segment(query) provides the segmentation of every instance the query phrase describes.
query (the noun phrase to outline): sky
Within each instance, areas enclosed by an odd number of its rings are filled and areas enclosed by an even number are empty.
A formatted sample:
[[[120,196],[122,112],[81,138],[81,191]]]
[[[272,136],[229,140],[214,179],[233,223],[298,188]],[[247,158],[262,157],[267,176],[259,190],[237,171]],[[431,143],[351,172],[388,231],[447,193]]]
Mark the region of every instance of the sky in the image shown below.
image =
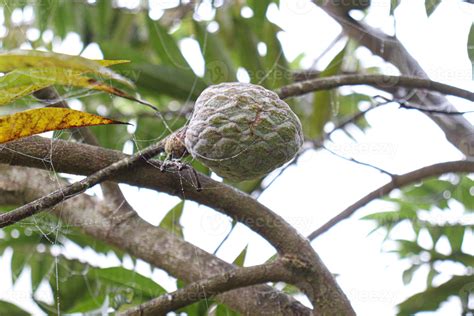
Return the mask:
[[[427,271],[418,272],[409,286],[402,284],[402,271],[409,266],[388,251],[393,244],[382,244],[383,232],[368,233],[375,227],[369,222],[359,220],[363,215],[392,209],[389,204],[376,200],[357,212],[352,218],[341,223],[314,241],[312,245],[331,272],[338,275],[337,280],[359,315],[393,315],[396,311],[396,304],[424,288]],[[367,193],[389,181],[389,177],[373,169],[343,160],[325,151],[306,153],[259,197],[259,201],[284,218],[305,236]],[[433,80],[473,90],[472,69],[466,50],[467,35],[474,20],[474,6],[455,0],[444,0],[428,19],[425,13],[423,0],[403,0],[395,12],[396,22],[388,16],[390,1],[373,1],[365,20],[372,26],[396,35]],[[368,112],[367,119],[372,127],[364,134],[359,132],[356,143],[340,133],[335,133],[330,148],[339,153],[383,168],[393,173],[401,173],[439,162],[462,159],[463,155],[448,142],[439,128],[424,115],[418,112],[399,109],[393,104]],[[279,35],[286,57],[291,60],[304,53],[303,66],[310,67],[314,61],[340,32],[340,27],[322,11],[307,1],[302,0],[282,1],[281,9],[271,5],[267,17],[283,29]],[[186,240],[210,252],[214,251],[231,227],[230,218],[193,202],[186,202],[182,221]],[[274,250],[265,240],[239,223],[217,255],[224,260],[231,261],[248,245],[245,266],[262,263],[274,254]],[[121,185],[128,200],[143,218],[153,224],[158,224],[167,211],[179,202],[178,198],[144,189]],[[24,274],[14,288],[0,281],[0,298],[8,298],[16,292],[16,300],[30,310],[38,312],[28,301],[28,295],[17,295],[28,292],[28,274]],[[197,74],[203,73],[203,60],[194,51],[199,48],[192,38],[181,42],[181,49]],[[396,69],[362,47],[357,53],[365,67],[379,66],[386,74],[396,73]],[[67,40],[54,48],[59,52],[75,54],[81,51],[77,36],[71,33]],[[459,302],[452,300],[430,315],[451,315],[460,314]],[[169,290],[175,290],[174,282],[161,272],[155,272],[152,277]],[[448,99],[462,111],[472,109],[472,103],[453,97]],[[90,46],[82,53],[86,58],[102,58],[97,46]],[[412,233],[402,225],[393,234],[401,238],[412,238]],[[213,11],[203,6],[196,15],[205,20],[212,18]],[[9,252],[0,259],[0,271],[8,271]],[[107,266],[119,264],[116,259],[99,257],[100,265]],[[323,68],[337,48],[321,59],[316,66]],[[358,87],[346,90],[377,94],[374,89]],[[174,1],[149,1],[154,5],[173,6]],[[139,263],[138,272],[151,275],[145,264]],[[460,211],[454,209],[442,216],[459,217]],[[119,4],[132,7],[136,1],[121,0]],[[474,236],[466,236],[465,244],[474,244]],[[156,6],[153,12],[155,18],[160,16],[162,10]],[[79,254],[80,250],[70,245],[70,254]],[[420,243],[429,243],[429,238],[421,236]],[[474,122],[474,114],[465,114],[467,119]],[[450,248],[446,245],[439,244],[440,252]],[[45,300],[52,299],[46,291],[42,291]],[[442,283],[445,279],[435,277],[435,283]],[[457,268],[448,265],[443,268],[453,271]],[[247,79],[244,72],[239,77],[243,82]]]

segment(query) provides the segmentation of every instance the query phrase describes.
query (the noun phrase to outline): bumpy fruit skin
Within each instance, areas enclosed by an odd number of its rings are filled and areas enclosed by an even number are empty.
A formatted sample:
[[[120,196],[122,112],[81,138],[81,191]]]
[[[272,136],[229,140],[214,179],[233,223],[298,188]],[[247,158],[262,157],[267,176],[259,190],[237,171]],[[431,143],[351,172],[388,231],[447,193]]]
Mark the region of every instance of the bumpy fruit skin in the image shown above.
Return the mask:
[[[220,176],[229,180],[237,182],[257,178],[265,175],[293,158],[303,144],[302,126],[298,118],[286,103],[280,99],[277,94],[260,86],[246,83],[223,83],[208,88],[202,92],[195,104],[193,115],[186,130],[185,139],[185,145],[189,153]]]

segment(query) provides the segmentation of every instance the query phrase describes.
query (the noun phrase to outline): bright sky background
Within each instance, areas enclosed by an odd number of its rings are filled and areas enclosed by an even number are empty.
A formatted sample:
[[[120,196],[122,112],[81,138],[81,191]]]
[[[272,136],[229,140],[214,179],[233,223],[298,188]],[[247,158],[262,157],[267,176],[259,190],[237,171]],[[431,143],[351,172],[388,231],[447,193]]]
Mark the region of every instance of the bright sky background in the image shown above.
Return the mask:
[[[358,212],[353,218],[342,223],[312,243],[314,248],[332,272],[338,275],[337,279],[359,315],[394,315],[395,305],[409,296],[424,289],[427,270],[418,272],[410,286],[403,286],[401,274],[408,264],[383,251],[381,245],[384,236],[381,231],[368,235],[374,225],[357,219],[368,213],[388,210],[390,206],[382,202],[374,202]],[[372,169],[342,160],[325,151],[306,153],[294,167],[290,167],[258,200],[283,217],[305,236],[367,193],[388,181],[388,177]],[[391,34],[395,33],[432,79],[474,91],[470,63],[466,49],[467,35],[474,18],[474,6],[457,0],[444,0],[433,14],[427,19],[423,0],[404,0],[396,11],[396,25],[389,15],[390,0],[373,1],[366,22]],[[334,136],[335,143],[331,148],[337,152],[383,168],[393,173],[401,173],[434,163],[464,158],[462,154],[447,142],[439,128],[424,115],[415,111],[400,110],[395,106],[385,106],[369,113],[367,118],[372,128],[357,137],[357,144],[338,132]],[[275,6],[271,6],[267,16],[284,30],[279,37],[290,60],[304,52],[304,66],[309,67],[340,31],[339,25],[308,1],[300,0],[282,1],[281,11]],[[230,219],[208,208],[186,201],[182,221],[186,240],[212,253],[230,228]],[[246,265],[262,263],[274,254],[272,247],[260,237],[244,226],[239,224],[218,253],[219,257],[231,262],[249,244]],[[178,198],[148,190],[121,185],[129,201],[144,219],[156,225],[170,208],[179,202]],[[0,285],[0,298],[17,302],[32,312],[39,313],[29,300],[29,275],[25,272],[14,289],[8,284],[10,251],[0,259],[2,278]],[[202,58],[196,54],[196,41],[189,39],[182,42],[181,47],[196,73],[202,72],[203,66]],[[378,66],[388,73],[394,73],[395,69],[364,49],[360,49],[358,53],[366,67]],[[81,50],[77,35],[71,34],[55,51],[76,54]],[[450,304],[445,304],[439,312],[430,315],[460,315],[459,303],[454,301]],[[169,290],[175,290],[173,282],[159,272],[152,276]],[[472,103],[452,97],[448,98],[461,110],[472,109]],[[86,49],[83,55],[92,58],[101,58],[96,45]],[[204,6],[198,13],[202,19],[210,19],[214,13]],[[395,236],[411,238],[410,231],[400,227]],[[103,266],[116,265],[118,260],[100,257]],[[172,6],[176,1],[149,1],[163,7]],[[470,251],[473,255],[474,236],[466,236],[464,245],[471,244]],[[460,209],[439,215],[451,218],[459,217]],[[447,264],[440,267],[453,274],[456,268]],[[120,4],[132,7],[136,1],[121,0]],[[359,87],[357,91],[376,94],[375,90]],[[139,272],[150,275],[144,264],[139,264]],[[156,6],[152,14],[156,17],[161,16],[161,10]],[[79,250],[71,246],[71,255],[80,256]],[[51,293],[42,290],[44,299],[51,299]],[[324,67],[330,56],[321,60],[319,67]],[[438,277],[434,281],[441,284],[445,279]],[[473,122],[474,114],[465,116]],[[421,238],[421,242],[428,242],[429,238]],[[385,251],[394,245],[386,244]]]

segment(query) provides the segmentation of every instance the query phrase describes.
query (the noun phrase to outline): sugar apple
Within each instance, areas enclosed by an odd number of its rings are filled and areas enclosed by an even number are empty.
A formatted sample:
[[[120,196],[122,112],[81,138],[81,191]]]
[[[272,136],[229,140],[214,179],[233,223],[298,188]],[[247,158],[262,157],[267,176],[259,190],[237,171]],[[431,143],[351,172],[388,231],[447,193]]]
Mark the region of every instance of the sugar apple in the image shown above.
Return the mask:
[[[302,127],[298,118],[286,103],[279,98],[277,94],[257,85],[245,83],[222,83],[206,88],[196,101],[193,114],[187,127],[183,130],[177,132],[175,136],[170,138],[168,147],[178,153],[181,152],[179,144],[184,143],[186,150],[193,157],[208,167],[218,175],[231,181],[237,182],[257,178],[263,176],[292,159],[299,150],[303,143]]]

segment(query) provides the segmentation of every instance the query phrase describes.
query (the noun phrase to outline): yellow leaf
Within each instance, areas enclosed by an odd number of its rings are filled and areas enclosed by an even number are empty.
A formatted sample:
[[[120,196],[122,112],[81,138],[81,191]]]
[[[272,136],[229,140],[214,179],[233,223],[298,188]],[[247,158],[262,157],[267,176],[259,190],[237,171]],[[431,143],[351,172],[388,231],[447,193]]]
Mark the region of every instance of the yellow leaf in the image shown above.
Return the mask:
[[[116,121],[96,115],[70,109],[64,108],[42,108],[29,110],[1,117],[0,118],[0,143],[2,143],[37,134],[42,133],[47,131],[58,130],[77,127],[112,124],[124,124],[124,123]]]
[[[57,67],[39,68],[35,68],[17,69],[12,71],[0,78],[0,105],[4,105],[12,102],[15,100],[41,89],[55,84],[60,85],[78,87],[102,91],[124,97],[133,98],[122,91],[106,84],[89,77],[81,76],[82,71],[71,69],[66,69]]]
[[[46,84],[36,84],[34,85],[26,85],[7,88],[1,89],[0,100],[0,105],[3,105],[8,104],[24,96],[29,95],[34,92],[41,89],[46,87],[50,85]]]
[[[58,68],[75,70],[81,73],[93,73],[102,77],[116,80],[133,87],[134,85],[130,80],[105,67],[109,66],[129,62],[125,60],[91,60],[82,57],[48,52],[29,50],[15,50],[7,53],[0,54],[0,72],[8,72],[20,68]]]

